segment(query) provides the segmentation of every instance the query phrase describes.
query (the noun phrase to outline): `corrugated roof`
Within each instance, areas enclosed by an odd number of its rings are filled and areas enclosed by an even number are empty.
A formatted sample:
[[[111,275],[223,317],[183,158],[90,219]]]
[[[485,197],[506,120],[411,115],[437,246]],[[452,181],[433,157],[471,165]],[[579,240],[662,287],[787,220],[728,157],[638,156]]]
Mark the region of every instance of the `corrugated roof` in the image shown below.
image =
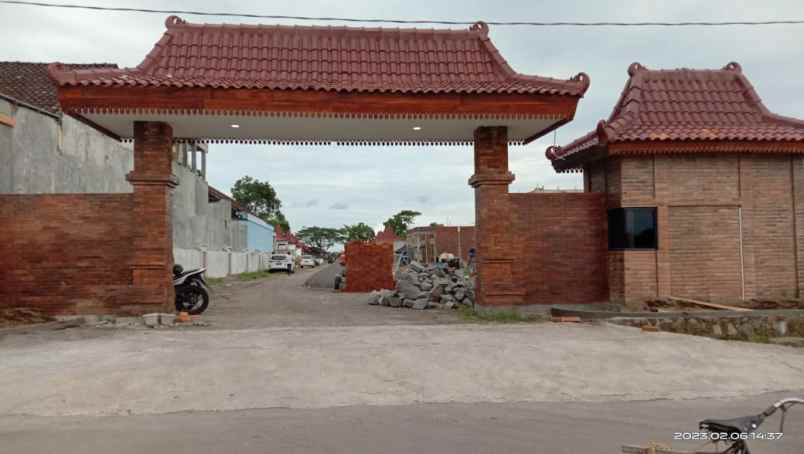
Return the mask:
[[[480,22],[466,30],[440,30],[339,27],[194,24],[171,15],[166,22],[167,31],[141,64],[135,68],[75,70],[54,66],[51,73],[61,86],[153,86],[345,91],[350,92],[444,93],[525,93],[581,96],[590,82],[583,73],[570,80],[523,75],[513,71],[488,38],[488,26]]]
[[[629,79],[609,118],[599,123],[597,129],[573,141],[564,147],[548,147],[547,156],[558,170],[566,166],[561,161],[571,157],[575,160],[584,159],[579,154],[593,149],[597,146],[615,143],[645,143],[668,142],[709,143],[721,141],[738,142],[804,142],[804,121],[773,114],[767,109],[737,63],[731,63],[718,70],[677,69],[673,70],[650,70],[634,62],[629,68]]]

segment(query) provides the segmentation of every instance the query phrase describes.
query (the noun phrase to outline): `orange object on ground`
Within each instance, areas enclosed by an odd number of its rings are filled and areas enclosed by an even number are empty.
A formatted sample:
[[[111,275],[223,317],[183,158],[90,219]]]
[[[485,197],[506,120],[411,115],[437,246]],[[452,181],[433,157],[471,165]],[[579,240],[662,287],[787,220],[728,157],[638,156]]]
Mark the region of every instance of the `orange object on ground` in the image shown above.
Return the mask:
[[[558,323],[577,323],[581,322],[581,321],[580,317],[574,316],[561,316],[559,317],[552,317],[552,321]]]

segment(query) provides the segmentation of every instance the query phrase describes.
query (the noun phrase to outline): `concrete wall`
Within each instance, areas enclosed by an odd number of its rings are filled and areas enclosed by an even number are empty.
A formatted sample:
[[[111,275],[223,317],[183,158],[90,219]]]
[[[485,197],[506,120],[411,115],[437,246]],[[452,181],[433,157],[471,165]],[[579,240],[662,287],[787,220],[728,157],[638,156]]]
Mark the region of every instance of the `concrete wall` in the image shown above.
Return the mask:
[[[804,157],[792,155],[684,155],[617,158],[586,167],[586,190],[607,193],[608,207],[657,207],[658,246],[656,250],[609,251],[609,271],[612,300],[640,300],[658,297],[675,296],[714,301],[731,301],[736,299],[797,297],[801,295],[804,273]]]
[[[172,200],[173,243],[175,248],[190,249],[200,247],[209,247],[209,227],[208,217],[210,213],[208,199],[208,188],[207,183],[188,168],[174,161],[172,165],[173,174],[177,177],[179,184],[173,191]],[[224,227],[220,224],[215,227]]]
[[[0,125],[0,193],[34,194],[49,193],[128,193],[133,190],[124,177],[133,167],[133,153],[130,145],[119,142],[107,136],[69,116],[56,117],[0,98],[0,112],[10,116],[15,120],[15,127]]]
[[[174,251],[174,263],[181,264],[186,270],[203,267],[207,268],[206,277],[220,278],[235,274],[247,272],[254,272],[267,269],[267,260],[264,256],[269,253],[263,253],[255,251],[236,252],[228,251],[206,251],[198,249],[180,249],[176,248]]]
[[[230,201],[225,199],[213,202],[208,201],[208,185],[201,176],[190,168],[174,161],[173,166],[173,172],[180,184],[174,189],[172,198],[173,212],[173,229],[174,247],[182,249],[194,249],[199,248],[211,250],[219,250],[230,249],[236,251],[244,251],[248,249],[248,234],[245,222],[232,219],[232,206]]]
[[[204,252],[198,249],[189,249],[173,248],[174,258],[174,263],[182,266],[186,270],[197,269],[205,266]]]

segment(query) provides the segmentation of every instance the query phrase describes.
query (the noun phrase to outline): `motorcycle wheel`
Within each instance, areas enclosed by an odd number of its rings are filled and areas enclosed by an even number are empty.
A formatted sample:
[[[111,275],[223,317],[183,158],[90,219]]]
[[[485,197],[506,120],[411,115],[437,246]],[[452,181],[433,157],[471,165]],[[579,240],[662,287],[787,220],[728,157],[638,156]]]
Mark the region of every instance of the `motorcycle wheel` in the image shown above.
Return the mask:
[[[188,288],[184,296],[181,300],[177,299],[175,304],[176,310],[180,312],[185,311],[192,315],[198,315],[202,313],[207,309],[209,302],[209,296],[206,290],[200,286],[193,285]]]

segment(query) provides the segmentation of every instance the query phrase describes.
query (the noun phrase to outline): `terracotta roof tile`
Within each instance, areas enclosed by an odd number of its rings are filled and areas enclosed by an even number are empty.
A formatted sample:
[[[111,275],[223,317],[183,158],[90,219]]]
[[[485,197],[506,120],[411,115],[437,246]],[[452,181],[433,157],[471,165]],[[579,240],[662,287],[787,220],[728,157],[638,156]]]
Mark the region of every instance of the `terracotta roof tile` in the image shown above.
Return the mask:
[[[616,143],[665,142],[804,142],[804,121],[780,116],[772,113],[766,108],[737,63],[732,63],[719,70],[697,70],[687,69],[665,70],[649,70],[636,63],[630,66],[628,72],[630,77],[609,119],[599,123],[597,129],[562,147],[548,147],[547,156],[556,168],[564,171],[571,156],[573,163],[568,167],[577,167],[577,163],[584,158],[583,154],[597,147]]]
[[[51,113],[57,114],[61,112],[57,97],[57,87],[48,75],[48,63],[14,62],[0,62],[0,94],[4,95]],[[117,65],[105,64],[70,64],[64,65],[67,69],[117,68]]]
[[[490,41],[487,25],[479,23],[466,30],[438,30],[375,28],[193,24],[171,15],[166,21],[167,31],[137,68],[99,71],[80,70],[74,71],[56,66],[50,72],[61,86],[80,85],[121,86],[126,85],[154,86],[289,89],[341,91],[419,93],[530,93],[581,96],[589,85],[588,77],[580,75],[569,81],[515,73]]]

